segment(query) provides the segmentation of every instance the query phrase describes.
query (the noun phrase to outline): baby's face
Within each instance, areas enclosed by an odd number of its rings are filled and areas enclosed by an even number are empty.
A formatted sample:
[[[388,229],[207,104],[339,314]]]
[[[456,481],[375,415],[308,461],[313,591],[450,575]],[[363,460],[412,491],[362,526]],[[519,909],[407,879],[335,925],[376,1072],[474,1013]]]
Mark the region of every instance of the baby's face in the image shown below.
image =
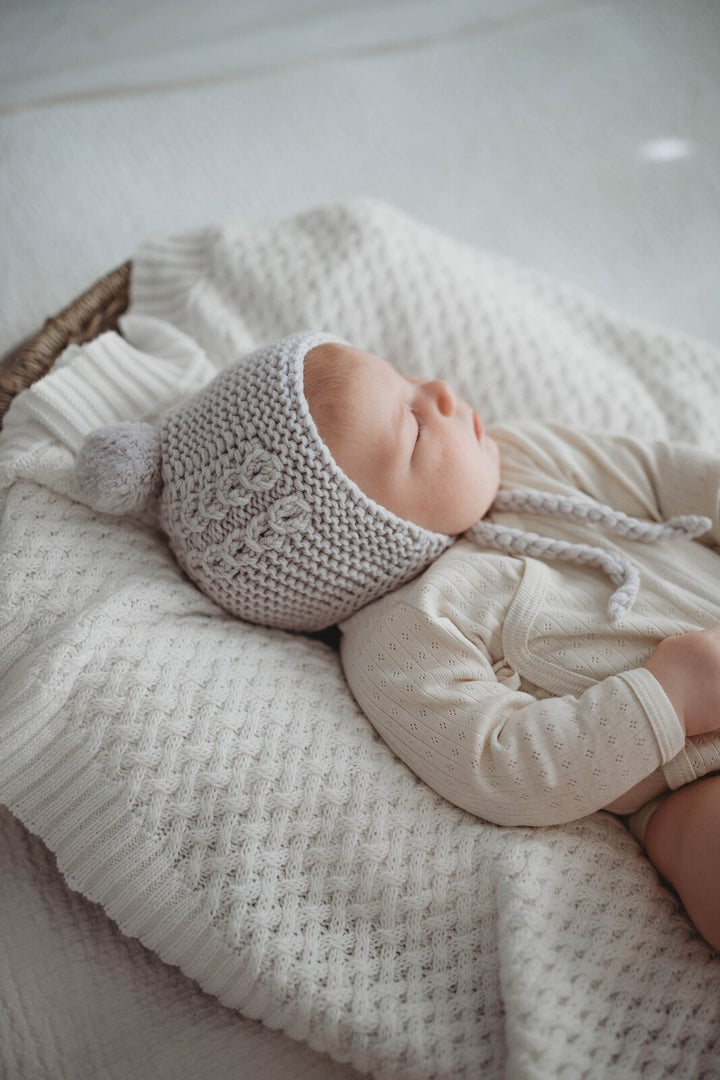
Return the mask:
[[[305,359],[305,394],[319,432],[340,468],[365,494],[400,517],[434,531],[453,535],[463,532],[485,514],[493,502],[499,486],[500,468],[498,446],[485,432],[479,416],[441,380],[412,379],[399,374],[386,360],[347,346],[327,343],[310,350]]]

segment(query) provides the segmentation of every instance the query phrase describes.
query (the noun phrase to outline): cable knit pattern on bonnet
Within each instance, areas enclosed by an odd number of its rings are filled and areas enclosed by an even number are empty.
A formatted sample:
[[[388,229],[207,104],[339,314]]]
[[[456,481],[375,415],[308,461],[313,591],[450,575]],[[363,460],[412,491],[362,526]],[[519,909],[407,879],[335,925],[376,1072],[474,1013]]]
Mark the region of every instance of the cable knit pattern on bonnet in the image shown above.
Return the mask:
[[[709,518],[697,515],[682,515],[660,523],[639,520],[605,505],[590,500],[555,496],[534,490],[516,491],[499,491],[491,509],[499,511],[531,512],[569,518],[601,526],[618,535],[640,542],[651,543],[664,539],[695,538],[706,532],[712,524]],[[512,529],[481,520],[465,534],[475,542],[518,555],[575,562],[603,569],[617,587],[608,604],[608,614],[614,622],[628,612],[634,604],[639,588],[639,573],[629,559],[622,555],[593,546],[556,540],[523,530]]]
[[[142,508],[149,493],[156,493],[162,476],[158,505],[161,524],[180,565],[199,588],[232,614],[254,623],[301,631],[317,631],[333,624],[417,574],[453,542],[453,537],[436,533],[399,518],[367,497],[339,469],[317,432],[303,391],[304,355],[317,345],[342,340],[329,334],[304,332],[259,349],[219,375],[195,397],[167,413],[158,424],[158,439],[150,425],[120,425],[94,433],[85,441],[78,459],[77,479],[90,504],[105,512],[128,513]]]

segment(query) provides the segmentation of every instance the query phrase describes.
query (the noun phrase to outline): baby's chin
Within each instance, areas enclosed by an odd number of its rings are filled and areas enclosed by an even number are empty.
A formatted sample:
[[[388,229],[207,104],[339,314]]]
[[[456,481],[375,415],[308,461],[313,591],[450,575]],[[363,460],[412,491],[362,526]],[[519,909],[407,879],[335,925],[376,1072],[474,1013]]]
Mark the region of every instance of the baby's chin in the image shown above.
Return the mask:
[[[487,435],[486,437],[488,452],[491,459],[494,473],[495,493],[499,490],[501,471],[501,460],[500,449],[497,443],[491,436]]]
[[[487,514],[495,500],[500,486],[500,453],[499,446],[491,436],[484,432],[481,442],[481,467],[483,471],[484,481],[482,498],[478,508],[479,512],[471,524],[475,523]]]
[[[492,436],[485,432],[483,434],[483,441],[490,454],[499,462],[500,452],[498,445]]]

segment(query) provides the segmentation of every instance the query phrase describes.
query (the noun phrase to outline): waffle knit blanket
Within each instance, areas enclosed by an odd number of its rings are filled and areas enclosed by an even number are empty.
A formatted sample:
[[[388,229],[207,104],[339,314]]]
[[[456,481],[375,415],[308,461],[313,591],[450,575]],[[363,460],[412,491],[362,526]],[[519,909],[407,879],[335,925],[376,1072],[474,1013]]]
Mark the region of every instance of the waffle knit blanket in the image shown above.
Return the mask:
[[[137,938],[229,1006],[383,1080],[696,1076],[716,1074],[720,1051],[720,959],[699,937],[619,820],[603,813],[563,827],[503,829],[458,811],[424,786],[376,737],[344,685],[336,652],[323,641],[249,626],[224,614],[185,580],[151,520],[112,520],[78,503],[72,477],[73,458],[84,431],[106,420],[152,415],[209,378],[213,371],[268,340],[305,328],[327,329],[393,361],[410,375],[444,374],[490,421],[527,415],[652,437],[665,435],[719,447],[720,351],[628,320],[576,292],[492,255],[470,249],[377,202],[362,200],[251,228],[213,228],[145,243],[134,258],[132,307],[125,341],[115,333],[66,352],[56,371],[13,403],[0,442],[0,800],[51,848],[69,885],[100,904],[126,934]]]

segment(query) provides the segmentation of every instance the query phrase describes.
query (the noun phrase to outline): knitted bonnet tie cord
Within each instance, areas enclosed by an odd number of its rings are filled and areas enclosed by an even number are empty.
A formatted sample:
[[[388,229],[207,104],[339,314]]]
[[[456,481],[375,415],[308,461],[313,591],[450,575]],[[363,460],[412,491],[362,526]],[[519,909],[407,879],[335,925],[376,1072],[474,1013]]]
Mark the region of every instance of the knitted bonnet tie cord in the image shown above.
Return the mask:
[[[705,533],[713,524],[709,518],[697,515],[681,515],[664,522],[642,521],[602,504],[585,499],[556,496],[532,490],[516,491],[499,491],[492,507],[493,511],[531,512],[575,520],[604,528],[618,535],[638,542],[651,543],[667,539],[693,539]],[[618,620],[632,608],[638,593],[640,581],[637,569],[626,556],[586,544],[577,544],[542,536],[534,533],[493,524],[483,519],[470,528],[465,536],[479,544],[487,545],[512,554],[567,561],[603,569],[617,587],[608,604],[608,614],[613,621]]]

